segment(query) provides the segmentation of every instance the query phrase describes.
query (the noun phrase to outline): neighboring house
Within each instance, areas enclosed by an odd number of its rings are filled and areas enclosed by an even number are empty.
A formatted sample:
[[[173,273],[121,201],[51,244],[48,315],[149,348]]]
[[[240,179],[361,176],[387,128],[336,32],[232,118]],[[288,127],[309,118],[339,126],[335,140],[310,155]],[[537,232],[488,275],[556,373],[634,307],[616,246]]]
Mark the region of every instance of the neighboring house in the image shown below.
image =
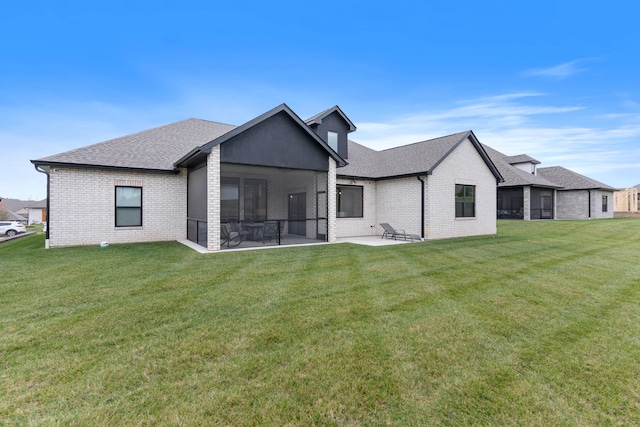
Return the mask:
[[[249,225],[275,220],[281,223],[283,234],[320,242],[332,242],[343,236],[382,234],[377,224],[387,222],[410,233],[437,238],[495,233],[496,183],[503,179],[472,131],[378,152],[349,141],[348,134],[357,129],[337,105],[303,122],[287,105],[283,104],[238,127],[199,119],[190,119],[32,161],[37,168],[48,175],[48,214],[47,247],[94,244],[104,241],[118,243],[188,239],[213,251],[221,249],[221,224],[243,221]]]
[[[25,207],[26,213],[28,220],[28,225],[37,224],[41,224],[46,222],[46,214],[47,210],[46,205],[38,206]]]
[[[36,224],[40,224],[46,222],[46,199],[43,205],[39,206],[35,204],[21,208],[21,209],[15,213],[24,218],[28,225]]]
[[[613,218],[613,194],[616,189],[580,174],[559,166],[543,168],[536,167],[541,163],[527,155],[508,156],[484,145],[484,147],[505,180],[498,185],[497,208],[497,219],[522,219],[526,220],[545,219],[588,219]]]
[[[614,217],[613,206],[613,194],[616,189],[600,182],[560,166],[538,168],[538,174],[550,181],[557,183],[562,187],[556,191],[557,209],[555,219],[602,219]]]
[[[26,223],[27,222],[27,218],[23,215],[22,216],[19,212],[15,212],[8,210],[6,210],[7,214],[7,218],[6,219],[10,221],[17,221],[22,223]]]
[[[11,212],[15,215],[13,220],[17,220],[25,223],[29,222],[29,210],[33,207],[46,207],[47,200],[45,199],[39,201],[31,200],[25,200],[2,198],[2,204],[1,208],[7,212]],[[44,214],[40,217],[42,218],[46,217],[46,214]]]
[[[636,185],[636,186],[617,191],[614,194],[614,212],[631,212],[633,213],[638,212],[638,191],[640,188],[640,184]]]

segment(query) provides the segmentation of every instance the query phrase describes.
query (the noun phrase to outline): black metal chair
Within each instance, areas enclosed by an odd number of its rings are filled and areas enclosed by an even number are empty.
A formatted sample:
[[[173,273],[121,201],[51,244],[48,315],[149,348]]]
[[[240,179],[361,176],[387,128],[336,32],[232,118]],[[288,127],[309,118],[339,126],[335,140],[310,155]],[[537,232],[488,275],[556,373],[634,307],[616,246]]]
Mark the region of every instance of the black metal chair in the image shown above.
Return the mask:
[[[239,233],[235,231],[232,231],[230,223],[221,223],[221,246],[224,246],[226,244],[227,247],[233,247],[237,246],[242,243],[242,239]]]
[[[233,232],[237,232],[239,234],[242,241],[248,240],[249,237],[251,233],[247,230],[243,228],[241,223],[239,222],[231,222],[230,224],[232,233]]]
[[[277,238],[279,232],[278,221],[265,221],[262,229],[258,236],[258,240],[263,242],[264,244],[266,240],[272,241],[270,240],[274,239],[278,239]]]

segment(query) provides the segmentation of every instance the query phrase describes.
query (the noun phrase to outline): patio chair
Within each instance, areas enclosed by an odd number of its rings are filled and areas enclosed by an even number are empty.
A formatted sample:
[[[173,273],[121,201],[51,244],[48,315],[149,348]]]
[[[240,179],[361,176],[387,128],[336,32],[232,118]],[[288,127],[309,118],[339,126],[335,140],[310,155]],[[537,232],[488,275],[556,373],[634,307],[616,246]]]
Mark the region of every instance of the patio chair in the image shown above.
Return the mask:
[[[262,230],[259,232],[258,239],[260,242],[261,240],[263,244],[266,240],[272,241],[270,240],[277,238],[279,230],[278,229],[278,221],[265,221]]]
[[[239,234],[242,241],[248,240],[249,237],[251,233],[247,230],[243,228],[241,222],[231,222],[230,224],[232,233],[233,232],[237,232]]]
[[[390,238],[396,240],[399,238],[406,240],[410,240],[413,242],[414,240],[421,241],[422,239],[421,237],[415,234],[409,234],[405,232],[406,231],[401,229],[395,230],[390,224],[386,223],[380,223],[380,225],[384,230],[383,234],[381,238]]]
[[[403,230],[395,230],[390,224],[386,223],[380,223],[380,225],[384,230],[383,234],[382,234],[381,238],[391,238],[395,239],[396,235],[400,234],[404,234],[406,232]]]
[[[243,241],[239,233],[235,231],[232,231],[230,223],[221,223],[221,246],[224,246],[226,244],[227,247],[234,247],[239,245]]]

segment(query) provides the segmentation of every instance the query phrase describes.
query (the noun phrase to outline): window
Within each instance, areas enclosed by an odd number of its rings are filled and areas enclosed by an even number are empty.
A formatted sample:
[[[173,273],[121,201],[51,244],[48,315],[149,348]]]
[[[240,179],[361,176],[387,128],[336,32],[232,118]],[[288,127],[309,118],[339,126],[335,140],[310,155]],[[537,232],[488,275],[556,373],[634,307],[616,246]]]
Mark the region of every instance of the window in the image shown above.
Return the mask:
[[[602,212],[607,212],[608,210],[608,197],[607,195],[603,195],[602,198]]]
[[[239,221],[239,178],[230,178],[222,177],[221,180],[220,207],[221,222],[235,221]]]
[[[244,179],[244,220],[263,221],[267,220],[267,207],[267,180],[251,179]]]
[[[328,131],[327,136],[327,142],[330,147],[335,151],[337,152],[338,150],[338,133],[330,131]]]
[[[336,202],[337,212],[337,217],[346,218],[352,217],[353,218],[359,218],[363,217],[363,187],[359,186],[352,186],[338,185],[336,193],[337,203]]]
[[[462,185],[456,184],[455,189],[455,214],[456,218],[475,217],[475,186],[467,185]]]
[[[115,201],[115,223],[116,227],[127,227],[142,226],[142,187],[132,187],[116,186]]]

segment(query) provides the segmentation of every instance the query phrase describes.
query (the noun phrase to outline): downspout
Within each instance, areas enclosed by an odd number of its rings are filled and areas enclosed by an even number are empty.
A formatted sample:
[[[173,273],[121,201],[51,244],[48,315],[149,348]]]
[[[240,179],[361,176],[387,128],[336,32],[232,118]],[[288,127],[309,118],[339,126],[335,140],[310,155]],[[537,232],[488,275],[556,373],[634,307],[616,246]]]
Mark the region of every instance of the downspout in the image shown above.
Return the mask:
[[[421,186],[421,238],[424,239],[425,237],[425,181],[419,176],[417,176],[418,181],[420,181],[422,185]]]
[[[588,190],[588,219],[591,219],[591,190]]]
[[[45,249],[49,249],[49,244],[50,222],[49,218],[50,214],[50,176],[48,172],[42,169],[39,169],[39,165],[34,165],[37,172],[44,173],[47,177],[47,185],[46,218],[46,222],[45,245]]]

